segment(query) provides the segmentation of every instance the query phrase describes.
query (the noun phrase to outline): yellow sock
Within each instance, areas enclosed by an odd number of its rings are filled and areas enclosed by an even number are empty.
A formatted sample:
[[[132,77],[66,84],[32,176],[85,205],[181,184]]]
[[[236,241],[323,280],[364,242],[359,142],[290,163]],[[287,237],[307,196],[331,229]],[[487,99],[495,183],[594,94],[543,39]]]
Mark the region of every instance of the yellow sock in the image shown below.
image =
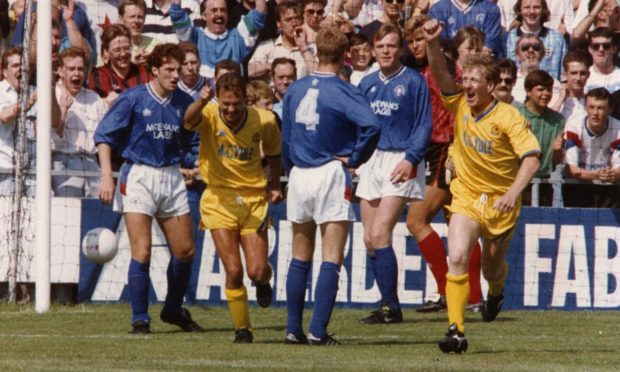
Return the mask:
[[[446,276],[447,281],[446,286],[446,298],[449,322],[450,324],[455,323],[460,332],[464,332],[464,320],[466,305],[469,298],[470,291],[469,278],[469,274],[455,275],[448,273]]]
[[[233,320],[233,324],[236,329],[246,328],[252,331],[249,313],[249,306],[246,288],[247,287],[243,286],[241,288],[235,289],[226,289],[225,292],[229,307]]]
[[[488,293],[493,296],[500,296],[503,292],[505,280],[509,270],[506,261],[502,262],[503,268],[503,272],[500,278],[496,281],[490,281],[488,282],[489,288]]]

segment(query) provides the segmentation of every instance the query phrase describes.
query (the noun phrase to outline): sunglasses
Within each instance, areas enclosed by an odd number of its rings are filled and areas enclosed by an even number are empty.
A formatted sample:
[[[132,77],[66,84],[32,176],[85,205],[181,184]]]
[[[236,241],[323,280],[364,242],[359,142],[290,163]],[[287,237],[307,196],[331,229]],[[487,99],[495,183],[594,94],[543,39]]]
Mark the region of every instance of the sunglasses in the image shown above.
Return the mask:
[[[514,79],[512,78],[500,78],[500,83],[503,82],[507,85],[512,85],[514,83]]]
[[[542,50],[542,46],[539,44],[525,44],[520,46],[520,50],[523,52],[525,52],[529,50],[529,49],[533,49],[534,51],[539,52]]]
[[[325,9],[317,10],[311,9],[304,10],[306,11],[304,12],[310,16],[314,16],[315,15],[319,16],[323,16],[325,11],[323,10]]]
[[[404,0],[384,0],[385,2],[389,4],[389,3],[393,3],[402,4],[406,1]]]
[[[591,43],[590,46],[593,50],[600,50],[601,47],[606,51],[610,49],[612,46],[612,44],[610,43]]]

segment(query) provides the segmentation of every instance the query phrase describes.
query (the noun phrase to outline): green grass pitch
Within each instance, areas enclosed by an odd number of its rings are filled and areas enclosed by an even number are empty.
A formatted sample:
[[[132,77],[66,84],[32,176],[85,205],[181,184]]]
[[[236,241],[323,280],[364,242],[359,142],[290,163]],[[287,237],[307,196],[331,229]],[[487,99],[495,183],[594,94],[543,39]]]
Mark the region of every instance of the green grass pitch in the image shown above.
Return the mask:
[[[574,371],[619,370],[620,362],[617,343],[620,333],[618,312],[503,311],[494,323],[482,323],[479,314],[467,313],[466,332],[470,345],[467,353],[459,355],[441,353],[436,344],[447,328],[446,313],[418,314],[412,309],[404,309],[405,323],[393,325],[358,326],[358,319],[367,315],[369,310],[335,308],[329,329],[343,345],[334,348],[283,345],[286,308],[263,309],[252,306],[251,314],[255,328],[254,345],[234,345],[230,317],[227,308],[220,306],[190,306],[193,317],[208,330],[205,334],[180,333],[175,327],[164,324],[155,316],[152,324],[153,334],[146,336],[128,335],[130,310],[127,304],[101,305],[89,304],[70,307],[54,307],[46,314],[35,314],[33,306],[2,305],[0,307],[0,371],[31,370],[83,371],[87,370],[162,371],[254,369],[259,370],[408,370]],[[151,315],[159,315],[160,305],[150,307]],[[312,311],[306,310],[305,321],[309,320]]]

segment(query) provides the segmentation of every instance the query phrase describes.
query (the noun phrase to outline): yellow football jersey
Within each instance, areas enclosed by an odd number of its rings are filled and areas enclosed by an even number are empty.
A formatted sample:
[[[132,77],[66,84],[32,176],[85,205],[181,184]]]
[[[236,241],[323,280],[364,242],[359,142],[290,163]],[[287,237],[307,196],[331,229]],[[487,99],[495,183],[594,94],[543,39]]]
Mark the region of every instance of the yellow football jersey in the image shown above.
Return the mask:
[[[280,130],[274,113],[269,111],[252,107],[247,107],[247,115],[240,127],[233,130],[224,123],[219,111],[219,104],[211,102],[203,108],[202,122],[193,130],[198,130],[200,135],[200,143],[198,164],[201,177],[209,187],[234,189],[240,191],[255,192],[259,190],[265,190],[267,182],[261,163],[261,145],[266,156],[279,156],[281,149],[281,139]]]
[[[470,108],[465,99],[463,93],[449,96],[442,96],[443,105],[455,114],[454,142],[452,152],[452,156],[459,180],[458,184],[468,188],[470,192],[492,194],[499,193],[504,194],[515,180],[519,167],[519,160],[525,156],[541,152],[538,142],[529,128],[525,119],[515,107],[495,100],[477,116],[473,116]]]

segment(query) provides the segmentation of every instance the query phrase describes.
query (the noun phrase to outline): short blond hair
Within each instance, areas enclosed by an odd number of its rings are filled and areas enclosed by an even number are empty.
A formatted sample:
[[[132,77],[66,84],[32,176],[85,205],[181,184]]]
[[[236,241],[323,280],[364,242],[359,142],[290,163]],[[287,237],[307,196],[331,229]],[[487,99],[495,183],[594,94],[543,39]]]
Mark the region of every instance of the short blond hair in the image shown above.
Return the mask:
[[[469,69],[480,68],[484,70],[484,76],[487,81],[494,84],[498,84],[500,80],[500,70],[498,65],[494,58],[488,55],[484,54],[473,54],[465,57],[465,59],[462,66],[463,70]]]
[[[321,28],[316,37],[317,55],[320,63],[329,63],[331,64],[340,62],[343,58],[343,56],[347,49],[349,42],[346,35],[333,26],[327,26],[329,27]]]

